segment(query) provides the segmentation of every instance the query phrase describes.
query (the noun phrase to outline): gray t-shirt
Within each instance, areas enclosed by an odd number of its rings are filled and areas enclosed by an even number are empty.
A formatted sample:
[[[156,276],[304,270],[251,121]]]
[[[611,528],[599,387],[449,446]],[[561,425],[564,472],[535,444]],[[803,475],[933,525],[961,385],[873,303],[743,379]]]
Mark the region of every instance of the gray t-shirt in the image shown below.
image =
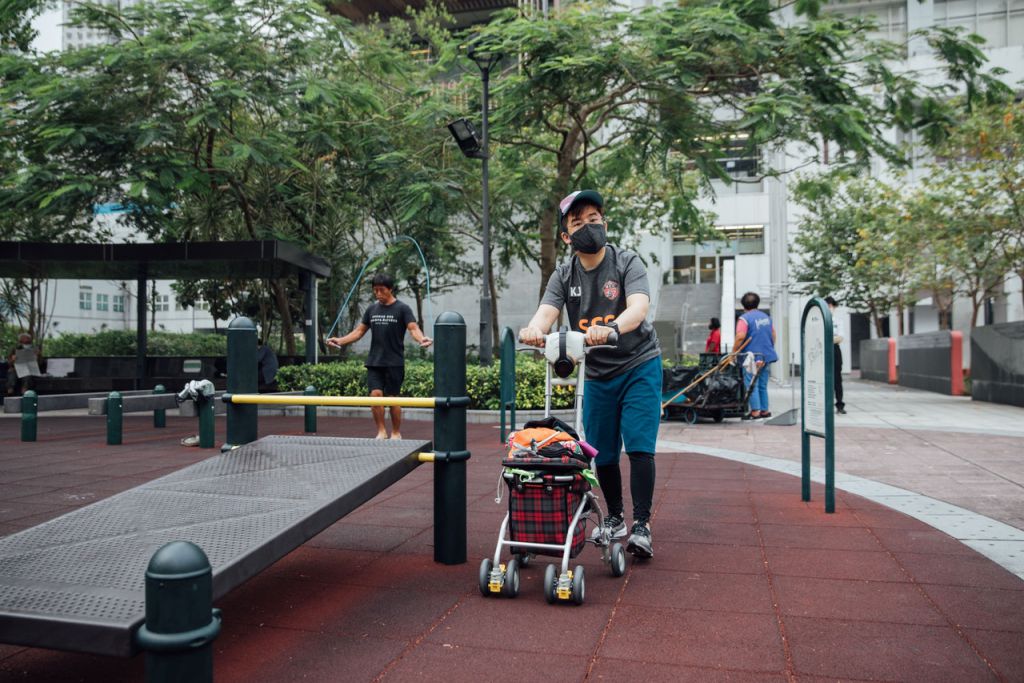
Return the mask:
[[[542,302],[560,309],[564,306],[568,315],[570,329],[585,332],[591,325],[611,322],[625,310],[627,297],[637,293],[650,294],[646,270],[637,254],[607,245],[604,259],[593,271],[586,271],[577,257],[557,267],[550,277]],[[609,380],[661,354],[654,326],[646,318],[637,329],[621,335],[616,348],[596,350],[587,355],[587,379]]]

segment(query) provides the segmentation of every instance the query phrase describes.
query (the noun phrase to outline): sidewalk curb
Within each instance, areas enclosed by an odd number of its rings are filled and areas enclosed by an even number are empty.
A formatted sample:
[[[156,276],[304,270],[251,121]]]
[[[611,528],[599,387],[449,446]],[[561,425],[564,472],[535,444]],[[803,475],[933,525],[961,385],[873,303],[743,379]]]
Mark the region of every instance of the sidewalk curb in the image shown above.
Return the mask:
[[[917,519],[950,536],[978,552],[1024,580],[1024,531],[1004,523],[946,502],[904,489],[853,475],[837,472],[834,479],[836,487]],[[800,477],[801,463],[746,452],[703,446],[676,441],[658,440],[657,452],[693,452],[732,460]],[[825,472],[823,468],[811,466],[811,479],[824,484]]]

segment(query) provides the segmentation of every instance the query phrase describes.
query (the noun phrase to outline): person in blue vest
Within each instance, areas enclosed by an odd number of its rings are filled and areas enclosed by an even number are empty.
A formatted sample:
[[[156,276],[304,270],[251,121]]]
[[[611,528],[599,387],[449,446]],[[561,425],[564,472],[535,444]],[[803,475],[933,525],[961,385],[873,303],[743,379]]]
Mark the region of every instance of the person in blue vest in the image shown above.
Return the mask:
[[[771,319],[768,314],[758,309],[760,302],[760,296],[753,292],[746,292],[741,299],[744,312],[737,322],[734,348],[740,348],[745,341],[749,340],[743,352],[752,356],[753,364],[744,364],[744,376],[745,384],[750,391],[749,403],[750,411],[743,419],[760,419],[770,417],[768,394],[768,383],[770,375],[770,365],[779,359],[775,350],[776,333]]]

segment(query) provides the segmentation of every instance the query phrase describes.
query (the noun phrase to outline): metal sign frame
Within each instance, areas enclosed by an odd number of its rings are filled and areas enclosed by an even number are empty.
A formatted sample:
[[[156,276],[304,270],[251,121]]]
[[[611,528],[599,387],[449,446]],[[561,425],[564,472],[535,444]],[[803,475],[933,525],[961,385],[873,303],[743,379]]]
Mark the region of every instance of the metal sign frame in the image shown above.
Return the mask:
[[[820,297],[814,297],[805,305],[801,318],[800,336],[801,348],[801,500],[810,501],[810,435],[825,439],[825,513],[835,513],[834,475],[834,338],[831,312],[825,300]],[[806,405],[807,364],[808,351],[807,344],[807,322],[809,314],[816,309],[820,310],[823,323],[821,351],[823,355],[824,375],[823,379],[825,408],[824,413],[824,433],[808,430]]]

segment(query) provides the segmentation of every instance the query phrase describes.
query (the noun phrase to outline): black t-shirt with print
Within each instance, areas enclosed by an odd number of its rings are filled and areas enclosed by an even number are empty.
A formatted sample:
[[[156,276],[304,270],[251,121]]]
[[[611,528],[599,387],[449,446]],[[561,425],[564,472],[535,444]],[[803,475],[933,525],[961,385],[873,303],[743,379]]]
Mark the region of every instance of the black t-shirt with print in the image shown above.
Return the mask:
[[[372,335],[370,351],[366,363],[366,367],[383,367],[404,366],[404,340],[408,325],[416,320],[411,308],[406,304],[397,299],[391,304],[386,306],[378,302],[369,306],[364,313],[362,323],[370,328]]]

